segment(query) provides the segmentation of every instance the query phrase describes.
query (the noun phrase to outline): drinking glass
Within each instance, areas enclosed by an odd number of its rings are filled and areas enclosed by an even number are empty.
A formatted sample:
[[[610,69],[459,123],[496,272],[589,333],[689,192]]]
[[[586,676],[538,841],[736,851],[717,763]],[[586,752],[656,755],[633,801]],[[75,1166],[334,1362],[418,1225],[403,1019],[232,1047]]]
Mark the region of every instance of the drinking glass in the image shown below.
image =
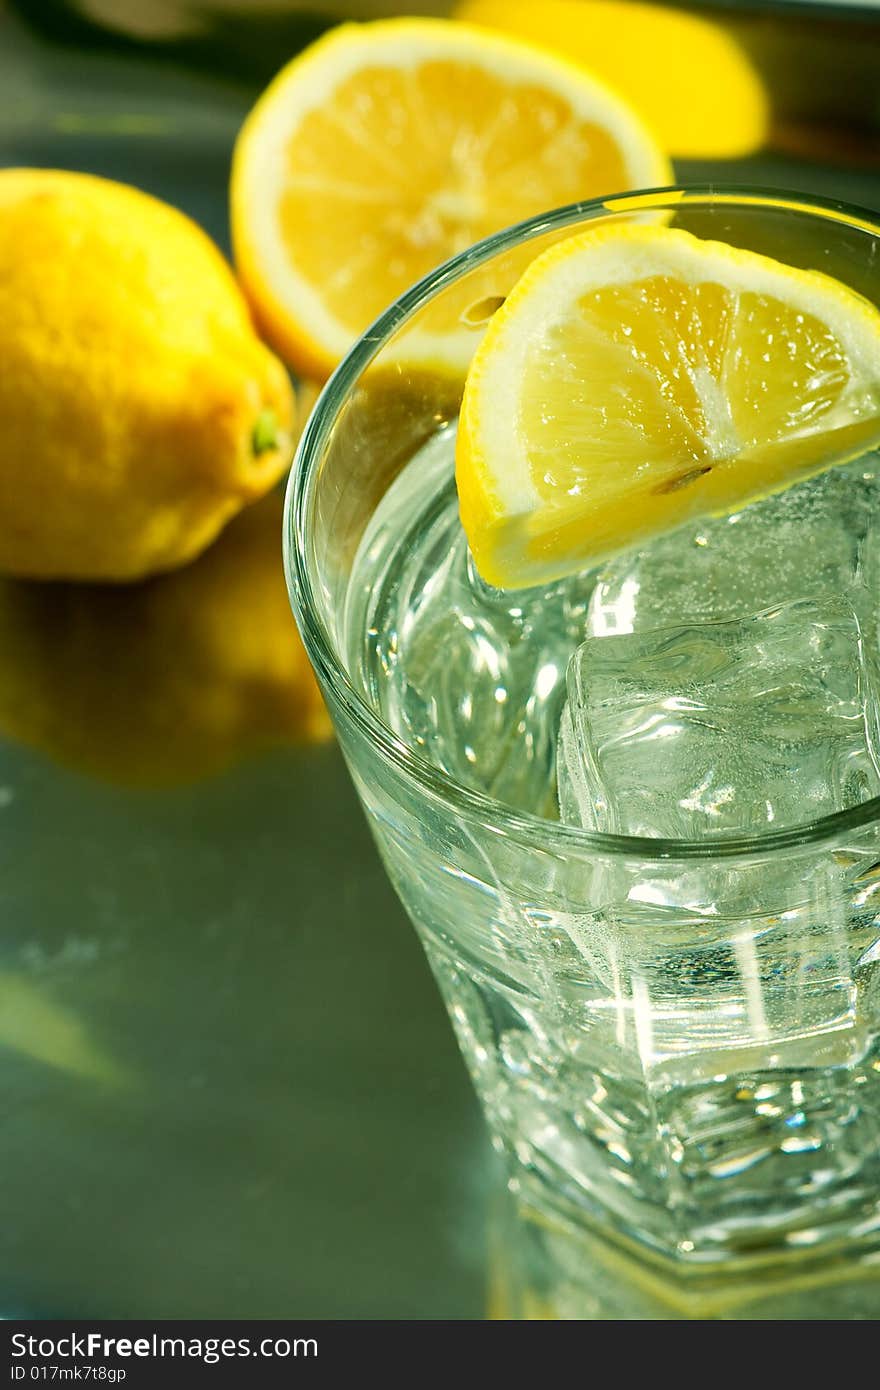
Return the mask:
[[[467,366],[492,314],[529,261],[555,239],[600,224],[655,221],[828,273],[877,302],[880,226],[870,213],[794,195],[708,187],[632,194],[562,209],[498,234],[450,261],[399,299],[356,344],[324,390],[301,441],[286,501],[285,560],[293,608],[385,867],[418,932],[448,1010],[527,1236],[520,1241],[537,1293],[510,1306],[564,1316],[753,1316],[761,1301],[779,1317],[865,1317],[880,1311],[880,902],[880,801],[867,803],[796,827],[729,839],[675,841],[608,836],[565,826],[538,793],[507,796],[502,776],[492,791],[396,728],[362,654],[379,639],[393,662],[395,635],[370,629],[369,600],[389,579],[391,558],[411,544],[431,556],[429,516],[407,531],[417,500],[442,482],[451,496],[454,426]],[[557,731],[550,707],[535,757],[546,785]],[[435,671],[438,691],[453,655],[438,627]],[[442,363],[431,358],[431,333],[456,324]],[[393,486],[403,499],[379,528],[374,518]],[[439,542],[432,563],[441,570],[447,553]]]

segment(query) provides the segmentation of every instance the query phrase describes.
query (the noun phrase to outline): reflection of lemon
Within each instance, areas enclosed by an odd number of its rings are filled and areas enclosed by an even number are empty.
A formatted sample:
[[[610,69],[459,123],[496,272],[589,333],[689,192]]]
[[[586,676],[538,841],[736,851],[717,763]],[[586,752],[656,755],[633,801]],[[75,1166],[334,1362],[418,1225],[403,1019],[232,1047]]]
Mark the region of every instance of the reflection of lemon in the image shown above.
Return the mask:
[[[603,1236],[588,1226],[577,1226],[525,1205],[513,1208],[506,1193],[490,1210],[487,1308],[488,1320],[752,1320],[755,1314],[784,1318],[831,1306],[840,1317],[870,1317],[880,1293],[880,1273],[875,1266],[843,1258],[809,1260],[809,1252],[746,1253],[737,1262],[692,1263],[663,1256],[609,1229]]]
[[[108,1054],[92,1039],[80,1018],[65,1006],[55,1001],[48,990],[43,990],[21,973],[0,970],[0,1048],[8,1049],[32,1061],[66,1073],[76,1078],[120,1086],[130,1080],[125,1068]]]
[[[762,83],[744,51],[723,28],[704,17],[634,0],[468,0],[455,11],[461,18],[540,44],[583,63],[630,101],[670,155],[681,158],[738,158],[753,152],[764,142],[767,123],[767,101]]]
[[[536,583],[580,569],[604,556],[703,515],[728,512],[862,452],[880,442],[880,311],[832,278],[669,228],[608,226],[568,238],[537,258],[493,319],[474,357],[464,391],[456,457],[462,520],[478,567],[488,581],[506,588]]]
[[[128,579],[175,566],[200,552],[236,510],[271,487],[288,462],[293,397],[284,369],[253,333],[248,311],[228,266],[210,240],[183,214],[135,189],[86,175],[44,170],[0,170],[0,571],[34,577]]]
[[[579,67],[507,37],[447,21],[402,20],[340,26],[297,57],[275,79],[245,122],[236,145],[231,188],[233,242],[239,271],[269,340],[300,369],[326,375],[373,318],[414,281],[481,237],[549,207],[615,191],[670,182],[669,162],[628,105]],[[473,337],[457,321],[468,303],[457,304],[453,293],[405,346],[409,357],[434,364],[468,359]],[[468,304],[481,296],[471,281]],[[482,294],[498,294],[494,281]]]
[[[173,784],[208,774],[253,749],[284,742],[328,737],[330,725],[291,615],[280,562],[281,496],[275,492],[234,519],[216,544],[196,562],[171,574],[132,586],[48,585],[0,580],[0,730],[76,768],[116,782],[143,785]]]

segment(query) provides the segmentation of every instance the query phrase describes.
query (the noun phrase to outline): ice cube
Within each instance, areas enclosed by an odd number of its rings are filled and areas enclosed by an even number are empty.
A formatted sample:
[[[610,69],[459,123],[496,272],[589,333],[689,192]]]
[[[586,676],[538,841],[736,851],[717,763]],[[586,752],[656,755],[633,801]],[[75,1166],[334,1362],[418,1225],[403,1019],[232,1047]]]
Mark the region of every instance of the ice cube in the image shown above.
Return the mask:
[[[602,636],[678,624],[741,618],[781,603],[809,597],[817,599],[847,593],[859,613],[871,611],[864,586],[865,549],[875,537],[880,521],[880,459],[871,454],[848,466],[831,470],[730,516],[705,519],[610,561],[602,570],[590,601],[585,636]]]
[[[844,599],[792,601],[743,619],[587,639],[570,659],[558,750],[558,793],[562,820],[610,833],[690,839],[793,827],[880,795],[880,707],[874,661],[867,657],[856,613]]]

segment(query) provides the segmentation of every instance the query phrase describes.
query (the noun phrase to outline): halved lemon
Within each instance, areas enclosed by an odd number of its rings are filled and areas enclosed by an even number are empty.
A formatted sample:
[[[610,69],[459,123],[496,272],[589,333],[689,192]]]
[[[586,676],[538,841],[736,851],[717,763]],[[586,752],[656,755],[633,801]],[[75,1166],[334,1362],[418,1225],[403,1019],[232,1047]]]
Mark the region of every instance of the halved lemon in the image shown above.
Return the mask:
[[[468,372],[458,432],[456,470],[462,522],[479,572],[497,587],[519,587],[552,580],[695,517],[731,511],[880,444],[880,311],[825,274],[788,267],[766,257],[668,228],[628,226],[600,228],[560,241],[533,262],[492,320]]]
[[[449,21],[400,20],[340,26],[287,65],[257,103],[240,132],[234,154],[231,189],[232,233],[237,267],[264,333],[286,359],[305,374],[327,375],[361,331],[409,285],[453,254],[492,232],[547,208],[620,190],[669,184],[672,172],[665,156],[628,104],[579,67],[514,39]],[[434,317],[419,346],[425,360],[467,362],[474,340],[458,319],[467,306],[447,303],[448,321]],[[487,292],[503,294],[510,286],[492,284]]]
[[[736,158],[752,153],[763,145],[768,128],[768,99],[761,76],[729,29],[703,15],[634,0],[508,0],[463,0],[455,10],[462,18],[541,45],[584,64],[628,100],[672,156],[683,158]]]

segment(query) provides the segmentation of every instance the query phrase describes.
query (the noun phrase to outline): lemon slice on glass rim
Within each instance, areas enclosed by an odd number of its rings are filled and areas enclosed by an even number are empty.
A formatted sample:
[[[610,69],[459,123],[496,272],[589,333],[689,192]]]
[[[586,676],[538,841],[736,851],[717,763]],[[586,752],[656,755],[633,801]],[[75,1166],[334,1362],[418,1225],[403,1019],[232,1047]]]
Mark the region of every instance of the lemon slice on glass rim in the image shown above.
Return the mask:
[[[554,245],[532,263],[492,320],[469,368],[455,449],[461,519],[478,569],[487,582],[506,589],[533,585],[587,568],[605,557],[703,515],[728,513],[880,444],[880,311],[833,278],[666,227],[633,225],[592,229]]]

